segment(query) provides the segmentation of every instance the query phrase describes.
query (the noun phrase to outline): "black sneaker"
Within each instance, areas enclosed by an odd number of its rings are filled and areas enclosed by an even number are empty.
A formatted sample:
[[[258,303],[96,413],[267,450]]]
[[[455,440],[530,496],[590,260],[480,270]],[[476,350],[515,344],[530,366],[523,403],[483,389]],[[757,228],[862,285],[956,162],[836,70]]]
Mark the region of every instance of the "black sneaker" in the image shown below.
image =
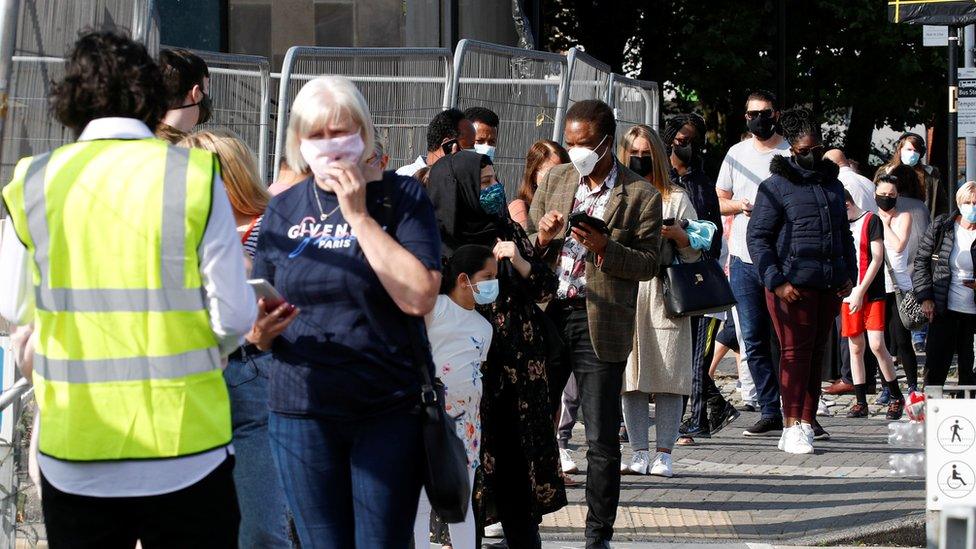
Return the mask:
[[[739,410],[745,412],[750,412],[754,413],[758,411],[758,409],[755,405],[746,403],[741,408],[740,406]]]
[[[689,417],[683,421],[679,427],[679,435],[684,436],[693,436],[697,434],[701,429],[697,422],[693,418]]]
[[[821,426],[817,420],[814,420],[812,425],[814,433],[814,440],[830,440],[830,434]]]
[[[902,417],[905,405],[905,400],[903,399],[896,400],[892,399],[889,404],[888,410],[886,414],[886,419],[891,420],[897,421]]]
[[[869,416],[869,410],[867,406],[858,403],[854,403],[851,407],[847,413],[847,418],[865,418]]]
[[[783,421],[781,417],[774,418],[762,418],[751,427],[743,432],[743,436],[754,437],[775,435],[776,434],[781,434],[783,427]]]
[[[713,435],[719,432],[731,423],[740,417],[741,414],[731,403],[725,402],[725,406],[716,413],[711,413],[709,419],[709,432]]]

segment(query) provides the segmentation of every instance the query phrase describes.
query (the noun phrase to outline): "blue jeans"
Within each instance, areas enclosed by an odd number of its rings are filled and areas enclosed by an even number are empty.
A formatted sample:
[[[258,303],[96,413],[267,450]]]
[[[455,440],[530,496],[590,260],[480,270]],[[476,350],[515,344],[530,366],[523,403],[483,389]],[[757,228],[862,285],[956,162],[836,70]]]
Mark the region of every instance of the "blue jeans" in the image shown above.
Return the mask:
[[[744,342],[744,351],[748,366],[757,390],[757,396],[763,418],[778,418],[782,416],[780,401],[780,389],[772,357],[770,340],[773,335],[769,313],[766,302],[765,289],[756,267],[752,264],[743,262],[740,258],[732,256],[730,263],[730,281],[736,301],[739,326]]]
[[[407,549],[412,541],[414,524],[423,476],[423,448],[420,417],[403,410],[366,419],[347,419],[343,420],[290,416],[272,413],[270,421],[271,447],[290,507],[293,511],[297,532],[303,548]]]
[[[290,548],[287,502],[272,458],[268,432],[269,409],[268,404],[270,352],[247,356],[243,360],[230,359],[224,374],[230,396],[236,464],[233,473],[241,515],[239,538],[240,547]]]

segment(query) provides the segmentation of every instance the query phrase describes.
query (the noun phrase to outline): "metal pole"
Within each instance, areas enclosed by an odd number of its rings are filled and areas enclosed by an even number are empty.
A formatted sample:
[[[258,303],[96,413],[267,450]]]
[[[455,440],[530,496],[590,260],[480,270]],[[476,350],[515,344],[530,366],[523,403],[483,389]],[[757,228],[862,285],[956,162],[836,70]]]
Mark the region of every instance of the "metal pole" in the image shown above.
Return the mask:
[[[780,0],[777,2],[778,16],[778,100],[780,105],[787,105],[786,76],[786,0]]]
[[[957,102],[958,94],[958,58],[959,28],[950,25],[948,39],[948,88],[949,92],[948,119],[948,172],[946,190],[948,197],[948,204],[954,204],[954,197],[958,176]]]
[[[972,25],[965,26],[964,65],[967,68],[971,68],[976,67],[976,63],[974,63],[974,48],[976,48],[976,25]],[[976,181],[976,138],[972,137],[966,137],[966,181]]]
[[[9,106],[9,94],[11,90],[11,79],[13,63],[13,57],[16,47],[16,38],[19,16],[20,0],[0,0],[0,138],[3,138]],[[0,200],[0,219],[6,215]],[[7,182],[0,181],[0,188]]]

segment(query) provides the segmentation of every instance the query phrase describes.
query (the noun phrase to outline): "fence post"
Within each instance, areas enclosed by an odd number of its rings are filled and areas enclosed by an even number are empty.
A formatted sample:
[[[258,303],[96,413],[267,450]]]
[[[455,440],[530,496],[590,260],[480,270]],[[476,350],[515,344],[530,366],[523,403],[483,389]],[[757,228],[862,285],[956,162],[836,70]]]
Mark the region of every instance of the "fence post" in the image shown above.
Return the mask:
[[[9,107],[9,95],[11,91],[11,80],[13,61],[16,45],[16,38],[19,16],[20,0],[0,0],[0,138],[3,138]],[[6,215],[2,201],[0,201],[0,219]],[[0,189],[7,183],[0,180]],[[2,154],[2,147],[0,147],[0,154]]]
[[[287,99],[287,92],[292,69],[293,58],[299,50],[299,46],[293,46],[287,51],[282,64],[279,85],[277,117],[276,124],[273,175],[272,182],[277,181],[279,172],[281,158],[286,137],[286,131],[289,105]]]
[[[14,373],[9,370],[14,368],[9,336],[0,337],[0,380],[13,398],[9,406],[2,410],[3,428],[0,437],[0,547],[14,547],[16,542],[16,525],[18,496],[17,477],[17,467],[18,437],[16,421],[20,416],[20,400],[18,391],[13,389]]]

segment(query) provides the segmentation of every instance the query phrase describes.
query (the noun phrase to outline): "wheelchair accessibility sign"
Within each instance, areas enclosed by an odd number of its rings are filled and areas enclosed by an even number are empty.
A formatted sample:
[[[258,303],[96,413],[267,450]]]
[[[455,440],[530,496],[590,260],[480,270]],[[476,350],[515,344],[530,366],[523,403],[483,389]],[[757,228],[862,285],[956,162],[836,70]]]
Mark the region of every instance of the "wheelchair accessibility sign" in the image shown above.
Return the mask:
[[[973,467],[976,466],[976,400],[964,399],[932,399],[927,402],[926,428],[927,509],[932,510],[941,510],[944,505],[976,505],[976,472]]]

